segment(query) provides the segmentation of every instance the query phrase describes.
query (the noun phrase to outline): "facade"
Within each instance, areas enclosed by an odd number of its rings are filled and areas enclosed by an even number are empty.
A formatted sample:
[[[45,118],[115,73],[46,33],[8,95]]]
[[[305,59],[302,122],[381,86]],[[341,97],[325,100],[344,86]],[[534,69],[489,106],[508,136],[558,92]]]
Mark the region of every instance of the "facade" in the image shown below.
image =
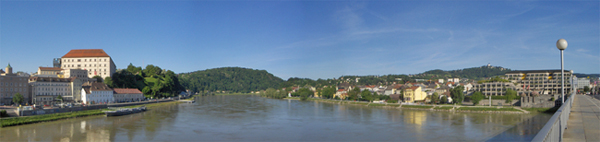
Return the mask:
[[[447,80],[449,81],[447,82],[452,82],[459,83],[460,82],[460,78],[451,78]]]
[[[415,86],[408,88],[403,91],[404,95],[404,101],[407,102],[412,103],[416,101],[424,101],[427,96],[427,93],[422,91],[422,88],[419,86]]]
[[[491,82],[478,84],[474,85],[474,91],[479,91],[486,96],[491,95],[505,95],[505,91],[509,88],[516,91],[518,95],[529,95],[533,94],[548,95],[548,94],[552,95],[561,94],[561,70],[526,70],[522,71],[515,71],[507,72],[504,78],[510,82]],[[573,71],[565,71],[565,94],[571,93],[571,81],[570,81]]]
[[[85,104],[93,104],[106,103],[110,103],[114,102],[114,97],[113,95],[114,91],[105,84],[103,83],[90,83],[82,86],[81,93],[82,98],[82,102]]]
[[[525,71],[512,71],[506,73],[506,78],[512,83],[514,83],[517,88],[513,88],[520,94],[530,94],[535,91],[541,94],[561,94],[561,70],[529,70]],[[573,71],[569,71],[565,70],[564,74],[565,84],[564,86],[565,90],[565,94],[571,93],[571,78]]]
[[[24,104],[31,104],[31,97],[29,91],[29,86],[27,82],[29,76],[25,75],[21,75],[15,74],[12,72],[12,68],[9,63],[8,65],[5,69],[4,73],[0,74],[0,105],[6,105],[13,104],[12,98],[18,93],[19,94],[23,95],[24,99],[23,105]]]
[[[114,92],[113,94],[115,103],[116,102],[128,102],[141,101],[145,99],[142,92],[137,89],[127,88],[113,88]]]
[[[80,69],[88,71],[87,77],[90,78],[97,75],[103,78],[110,77],[116,72],[116,67],[111,57],[101,49],[74,49],[65,54],[61,59],[61,69]]]
[[[590,80],[586,78],[578,78],[576,84],[577,84],[576,88],[581,89],[582,89],[586,86],[590,87],[591,89],[590,84]]]
[[[61,103],[55,99],[59,96],[63,97],[63,102],[72,102],[76,100],[75,97],[76,93],[79,93],[80,91],[76,90],[81,88],[81,83],[75,78],[43,77],[35,76],[29,78],[29,84],[31,87],[31,95],[33,99],[33,103],[39,105],[49,105]]]
[[[64,69],[59,68],[49,67],[39,67],[36,76],[41,77],[58,77],[61,72]]]

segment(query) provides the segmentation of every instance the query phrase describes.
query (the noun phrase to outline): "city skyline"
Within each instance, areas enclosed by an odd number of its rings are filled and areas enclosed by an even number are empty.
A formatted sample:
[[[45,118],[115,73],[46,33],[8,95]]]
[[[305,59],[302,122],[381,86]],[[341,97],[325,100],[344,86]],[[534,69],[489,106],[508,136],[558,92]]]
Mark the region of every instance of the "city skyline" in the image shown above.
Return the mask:
[[[0,31],[0,65],[6,66],[9,62],[15,71],[35,72],[39,66],[52,66],[52,59],[61,57],[72,49],[102,49],[112,57],[118,69],[126,68],[131,62],[136,66],[154,65],[180,73],[230,66],[266,70],[281,78],[297,77],[314,79],[339,77],[345,75],[415,74],[435,69],[451,70],[482,66],[488,64],[518,70],[560,69],[560,54],[554,43],[562,37],[570,43],[565,52],[565,68],[578,73],[600,73],[600,10],[598,1],[558,2],[534,1],[521,2],[507,1],[480,2],[400,1],[352,2],[339,1],[331,2],[297,1],[242,1],[230,2],[208,1],[145,2],[137,1],[1,1]]]

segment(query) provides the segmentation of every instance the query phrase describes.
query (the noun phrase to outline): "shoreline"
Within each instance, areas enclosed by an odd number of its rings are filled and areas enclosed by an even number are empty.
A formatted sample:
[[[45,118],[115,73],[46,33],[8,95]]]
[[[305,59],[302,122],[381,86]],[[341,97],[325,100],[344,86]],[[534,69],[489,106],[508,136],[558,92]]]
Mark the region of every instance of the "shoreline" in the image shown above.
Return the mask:
[[[352,102],[336,100],[322,99],[314,98],[310,98],[306,101],[313,101],[331,103],[336,104],[359,105],[359,106],[372,107],[388,108],[397,109],[420,110],[427,111],[439,111],[450,112],[473,113],[494,113],[517,114],[529,114],[533,112],[527,112],[524,110],[522,111],[518,109],[511,107],[499,107],[501,108],[496,107],[474,106],[459,106],[455,107],[451,105],[411,105],[391,104],[387,104],[383,105],[378,103],[356,102]],[[283,99],[296,100],[301,100],[294,96],[293,98],[285,98]],[[470,109],[498,109],[496,110],[468,110]],[[511,111],[506,111],[506,109],[513,110]],[[459,109],[463,107],[465,109]],[[370,106],[374,104],[377,105]],[[537,111],[533,113],[538,113]]]
[[[93,110],[89,110],[72,112],[59,113],[39,115],[27,116],[16,117],[0,118],[0,128],[15,126],[19,126],[23,125],[39,123],[49,122],[68,119],[85,117],[103,115],[106,113],[102,112],[107,109],[97,109]],[[144,106],[148,108],[158,107],[159,106],[171,104],[177,104],[182,102],[176,100],[172,100],[170,101],[160,102],[156,103],[152,103],[136,105],[122,106],[120,107],[126,108],[130,108]]]

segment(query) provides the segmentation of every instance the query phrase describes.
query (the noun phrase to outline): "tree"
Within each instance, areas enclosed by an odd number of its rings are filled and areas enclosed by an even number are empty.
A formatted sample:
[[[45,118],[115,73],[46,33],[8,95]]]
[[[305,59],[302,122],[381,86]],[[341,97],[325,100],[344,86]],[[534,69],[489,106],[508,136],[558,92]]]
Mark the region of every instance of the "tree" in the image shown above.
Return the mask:
[[[104,84],[105,84],[110,87],[114,88],[114,84],[111,78],[112,77],[106,77],[104,80]]]
[[[301,88],[300,90],[299,88],[298,94],[299,92],[300,100],[302,100],[303,101],[309,99],[307,98],[313,95],[313,92],[307,88]]]
[[[361,92],[359,88],[355,87],[355,88],[349,91],[348,90],[348,94],[349,100],[357,100],[359,99],[358,96],[360,93]]]
[[[22,104],[24,100],[23,94],[22,96],[20,93],[16,93],[13,97],[13,102],[16,104]]]
[[[583,90],[585,92],[589,92],[590,91],[590,87],[589,86],[585,86]]]
[[[452,89],[451,90],[451,95],[454,103],[457,104],[461,104],[464,98],[464,94],[463,93],[464,87],[462,86],[458,86]]]
[[[372,96],[370,91],[368,90],[364,90],[360,93],[361,97],[361,100],[363,100],[371,102],[374,100],[373,96]]]
[[[506,99],[505,103],[511,103],[513,99],[515,99],[517,96],[517,92],[509,88],[506,90],[505,97],[506,95]]]
[[[446,103],[448,103],[448,99],[446,95],[443,95],[441,98],[441,102],[445,104]]]
[[[103,81],[102,77],[101,77],[97,75],[96,75],[91,78],[96,79],[97,82],[103,82]]]
[[[56,98],[56,100],[62,101],[61,102],[62,104],[63,100],[63,97],[60,95],[59,94]]]
[[[436,104],[437,104],[439,100],[439,96],[437,92],[434,92],[432,96],[431,97],[431,103]]]
[[[477,105],[484,97],[482,93],[478,91],[474,93],[473,94],[471,97],[471,99],[474,105]]]

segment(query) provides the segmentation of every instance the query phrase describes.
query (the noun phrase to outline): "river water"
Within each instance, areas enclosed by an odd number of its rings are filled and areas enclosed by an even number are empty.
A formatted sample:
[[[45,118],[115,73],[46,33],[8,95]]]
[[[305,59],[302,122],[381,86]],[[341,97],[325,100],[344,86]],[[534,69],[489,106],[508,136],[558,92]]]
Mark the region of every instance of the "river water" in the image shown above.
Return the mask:
[[[0,141],[238,141],[242,140],[255,141],[409,141],[523,141],[531,140],[535,134],[539,131],[551,116],[547,114],[503,114],[461,113],[426,111],[363,106],[309,101],[266,99],[255,95],[230,95],[228,96],[212,96],[198,97],[195,104],[174,104],[157,107],[142,113],[116,117],[95,116],[19,126],[0,128]]]

